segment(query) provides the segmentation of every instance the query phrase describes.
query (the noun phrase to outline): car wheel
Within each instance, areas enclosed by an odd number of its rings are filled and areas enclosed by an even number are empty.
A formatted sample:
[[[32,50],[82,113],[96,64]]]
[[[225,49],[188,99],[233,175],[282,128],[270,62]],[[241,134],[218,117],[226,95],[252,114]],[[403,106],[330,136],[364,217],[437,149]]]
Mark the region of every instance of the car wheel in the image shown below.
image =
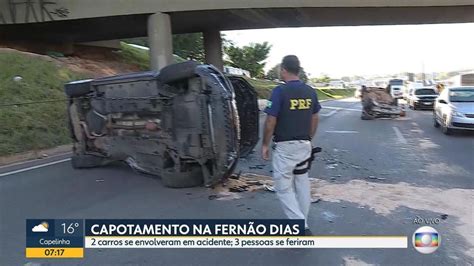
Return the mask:
[[[197,165],[193,165],[189,171],[183,172],[176,172],[174,168],[164,169],[162,174],[161,179],[164,186],[172,188],[184,188],[200,186],[203,184],[203,176],[201,166]]]
[[[104,158],[97,156],[85,154],[81,154],[83,155],[73,155],[71,158],[72,167],[76,169],[89,168],[103,166],[106,162],[105,158]]]
[[[65,94],[71,98],[83,96],[88,94],[91,90],[90,82],[85,82],[81,83],[65,84]]]
[[[195,61],[186,61],[188,62],[184,62],[171,65],[165,67],[160,71],[159,76],[159,80],[163,83],[172,83],[181,80],[190,78],[194,76],[196,76],[195,70],[199,63]]]
[[[439,128],[440,126],[439,122],[437,120],[435,115],[433,118],[433,125],[435,128]]]
[[[446,135],[450,135],[452,133],[452,129],[449,128],[447,124],[447,121],[444,121],[442,128],[442,132]]]

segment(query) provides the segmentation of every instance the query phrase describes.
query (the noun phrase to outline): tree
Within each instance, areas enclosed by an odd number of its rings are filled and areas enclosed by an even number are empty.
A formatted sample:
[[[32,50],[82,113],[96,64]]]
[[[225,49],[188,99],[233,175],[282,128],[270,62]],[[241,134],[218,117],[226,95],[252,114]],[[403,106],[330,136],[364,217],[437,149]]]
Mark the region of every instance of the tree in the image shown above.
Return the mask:
[[[277,64],[267,72],[266,78],[270,80],[280,79],[280,64]]]
[[[173,45],[174,53],[179,56],[186,59],[195,60],[201,62],[205,62],[205,54],[203,42],[203,33],[190,33],[188,34],[179,34],[173,35]]]
[[[266,78],[271,80],[280,79],[280,72],[281,64],[277,64],[271,69],[267,72]],[[304,69],[305,68],[301,68],[298,77],[299,75],[300,80],[301,80],[306,83],[308,80],[308,76]]]
[[[268,58],[269,53],[271,49],[271,45],[267,42],[262,43],[252,43],[249,45],[241,47],[236,46],[231,44],[225,47],[225,52],[229,58],[232,66],[247,70],[251,73],[251,76],[256,77],[263,77],[264,75],[265,60]]]
[[[308,81],[308,77],[304,69],[305,68],[301,68],[299,74],[299,76],[300,80],[306,83]]]

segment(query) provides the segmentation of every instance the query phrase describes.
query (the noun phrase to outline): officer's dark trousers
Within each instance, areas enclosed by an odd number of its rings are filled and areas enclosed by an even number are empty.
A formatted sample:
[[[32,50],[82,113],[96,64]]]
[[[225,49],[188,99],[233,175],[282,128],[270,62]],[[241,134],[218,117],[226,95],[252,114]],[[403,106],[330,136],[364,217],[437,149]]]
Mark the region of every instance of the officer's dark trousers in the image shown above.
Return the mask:
[[[309,158],[311,154],[311,142],[303,140],[296,140],[292,141],[277,142],[274,149],[272,158],[274,186],[278,197],[282,205],[284,212],[289,219],[304,219],[306,228],[308,227],[307,220],[311,199],[311,191],[309,178],[307,173],[300,175],[294,175],[293,171],[298,163],[302,162]]]

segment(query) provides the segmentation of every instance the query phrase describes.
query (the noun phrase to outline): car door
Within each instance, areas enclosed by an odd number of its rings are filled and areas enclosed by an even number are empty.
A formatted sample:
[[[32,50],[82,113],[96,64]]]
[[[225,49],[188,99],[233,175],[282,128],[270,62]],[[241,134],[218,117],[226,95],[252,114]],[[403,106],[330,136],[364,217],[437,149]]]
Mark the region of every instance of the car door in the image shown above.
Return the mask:
[[[228,77],[232,84],[234,90],[236,103],[240,122],[240,157],[245,157],[251,153],[259,140],[259,120],[258,97],[254,88],[243,77],[237,76],[228,76]]]

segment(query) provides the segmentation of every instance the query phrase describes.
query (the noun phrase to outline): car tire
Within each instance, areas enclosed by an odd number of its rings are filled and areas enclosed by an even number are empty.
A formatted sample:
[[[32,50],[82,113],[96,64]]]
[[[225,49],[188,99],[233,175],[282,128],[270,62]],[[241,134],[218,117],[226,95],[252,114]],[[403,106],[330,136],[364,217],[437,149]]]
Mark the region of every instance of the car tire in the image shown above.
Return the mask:
[[[106,163],[105,158],[104,158],[97,156],[85,154],[81,154],[83,155],[73,155],[71,158],[72,167],[75,169],[92,168],[102,166]]]
[[[90,82],[83,82],[85,83],[67,84],[65,86],[65,94],[71,98],[78,97],[86,95],[91,92],[91,87]]]
[[[174,168],[164,169],[161,178],[163,185],[170,188],[185,188],[201,186],[203,183],[203,176],[201,166],[195,165],[197,166],[192,166],[190,170],[186,172],[178,172],[174,171]]]
[[[442,132],[446,135],[451,135],[452,133],[452,129],[450,129],[447,125],[445,120],[442,127]]]
[[[160,71],[159,76],[159,80],[163,83],[167,84],[168,83],[172,83],[180,80],[187,79],[191,77],[196,76],[195,70],[199,63],[195,61],[186,61],[188,62],[184,62],[171,65],[165,67]]]
[[[440,125],[435,116],[433,118],[433,125],[435,128],[439,128],[440,126]]]

